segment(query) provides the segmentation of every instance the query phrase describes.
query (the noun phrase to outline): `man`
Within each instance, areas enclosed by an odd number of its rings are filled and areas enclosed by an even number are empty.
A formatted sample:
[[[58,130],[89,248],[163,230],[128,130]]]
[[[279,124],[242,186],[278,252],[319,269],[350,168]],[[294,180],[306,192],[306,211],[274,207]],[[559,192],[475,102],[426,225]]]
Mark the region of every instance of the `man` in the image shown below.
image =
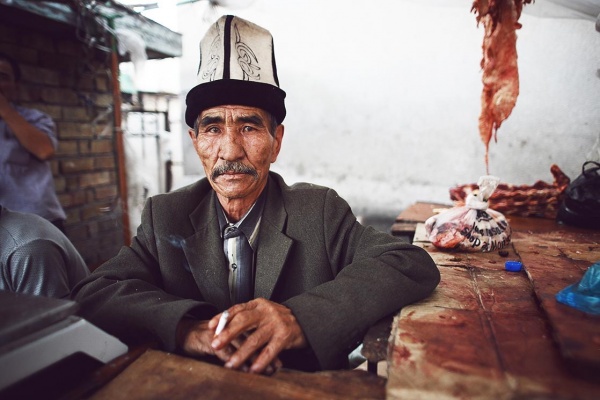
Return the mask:
[[[331,189],[309,184],[286,185],[282,178],[268,169],[277,158],[284,134],[285,94],[279,87],[270,32],[236,16],[220,17],[200,43],[201,59],[198,77],[200,83],[188,93],[186,116],[190,137],[204,168],[206,178],[181,190],[148,198],[134,242],[97,270],[72,292],[81,304],[85,318],[124,340],[143,337],[158,339],[164,349],[194,356],[217,356],[228,368],[266,374],[281,366],[306,370],[346,368],[349,353],[358,345],[367,329],[377,320],[429,294],[439,282],[439,271],[425,251],[358,223],[348,204]],[[221,332],[215,332],[222,311],[227,310],[230,318]]]
[[[58,298],[68,298],[71,290],[77,282],[89,275],[89,271],[83,259],[69,240],[61,231],[48,221],[34,214],[15,212],[3,207],[0,203],[0,289],[14,292]]]
[[[8,55],[0,52],[0,203],[12,210],[36,214],[49,220],[62,230],[66,216],[56,194],[51,169],[48,161],[54,154],[58,144],[54,123],[49,116],[37,110],[18,106],[13,103],[17,98],[18,83],[21,76],[19,65]]]

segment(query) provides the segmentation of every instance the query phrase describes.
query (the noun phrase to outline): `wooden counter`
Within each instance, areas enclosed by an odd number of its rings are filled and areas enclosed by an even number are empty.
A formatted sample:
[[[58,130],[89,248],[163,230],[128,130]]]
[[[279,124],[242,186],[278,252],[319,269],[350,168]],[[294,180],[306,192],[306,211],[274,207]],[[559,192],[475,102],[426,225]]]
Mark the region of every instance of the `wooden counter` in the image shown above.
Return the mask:
[[[506,216],[514,232],[508,254],[504,257],[497,252],[485,253],[450,252],[437,249],[426,239],[423,222],[429,215],[421,216],[421,222],[415,222],[414,244],[424,248],[431,254],[440,269],[442,280],[433,295],[423,301],[404,308],[394,320],[390,339],[387,395],[389,399],[422,399],[426,398],[465,399],[600,399],[600,318],[559,303],[555,299],[555,294],[566,286],[578,282],[587,268],[600,259],[600,232],[567,227],[550,220]],[[525,268],[520,272],[508,272],[503,268],[506,260],[520,260]]]
[[[79,383],[54,391],[51,386],[37,386],[37,393],[44,391],[43,398],[78,399],[226,399],[232,398],[257,399],[519,399],[600,399],[600,317],[587,314],[556,302],[554,295],[567,285],[578,282],[589,265],[600,260],[600,232],[566,227],[549,220],[506,217],[514,231],[508,254],[448,252],[437,249],[425,237],[423,222],[443,205],[420,203],[403,212],[392,228],[392,234],[410,236],[415,244],[427,250],[439,267],[443,279],[430,298],[406,307],[392,319],[380,321],[365,339],[365,350],[374,364],[382,358],[388,360],[388,379],[360,370],[307,373],[282,369],[270,377],[242,373],[201,361],[143,347],[131,349],[129,353],[100,368],[82,372]],[[506,272],[504,266],[505,260],[520,260],[525,268],[520,272]],[[58,372],[52,379],[73,382],[73,376]],[[37,398],[41,396],[13,397],[6,398]]]
[[[306,373],[288,370],[281,370],[269,377],[230,370],[213,364],[156,350],[148,350],[114,379],[91,397],[92,400],[104,400],[195,399],[214,400],[231,399],[257,400],[286,399],[385,399],[385,379],[361,370],[329,371],[313,373]]]

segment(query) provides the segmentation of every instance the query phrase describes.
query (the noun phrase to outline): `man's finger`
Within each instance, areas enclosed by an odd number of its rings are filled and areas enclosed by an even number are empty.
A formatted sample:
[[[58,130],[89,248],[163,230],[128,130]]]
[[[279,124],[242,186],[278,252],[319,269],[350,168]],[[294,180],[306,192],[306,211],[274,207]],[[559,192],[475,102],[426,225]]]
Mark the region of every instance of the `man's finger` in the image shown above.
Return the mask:
[[[235,352],[236,350],[234,346],[230,345],[229,345],[219,350],[216,350],[214,353],[219,359],[225,363],[227,363]]]
[[[254,307],[245,307],[244,304],[251,304],[249,303],[242,304],[239,304],[227,310],[228,314],[227,324],[222,332],[218,334],[212,342],[211,345],[214,349],[219,349],[228,344],[232,341],[239,337],[245,337],[258,326],[262,317],[261,313],[256,311]],[[209,326],[215,326],[215,329],[218,328],[218,323],[221,318],[219,316],[215,316],[210,322]]]
[[[250,372],[257,373],[261,373],[265,371],[269,366],[273,366],[277,369],[281,368],[282,363],[277,357],[283,349],[283,344],[272,340],[269,344],[262,349],[258,355],[254,360],[250,368]]]
[[[237,369],[249,360],[251,360],[253,355],[258,353],[258,352],[268,341],[269,337],[265,335],[261,335],[257,330],[246,337],[241,344],[237,350],[225,365],[228,369],[229,368]]]

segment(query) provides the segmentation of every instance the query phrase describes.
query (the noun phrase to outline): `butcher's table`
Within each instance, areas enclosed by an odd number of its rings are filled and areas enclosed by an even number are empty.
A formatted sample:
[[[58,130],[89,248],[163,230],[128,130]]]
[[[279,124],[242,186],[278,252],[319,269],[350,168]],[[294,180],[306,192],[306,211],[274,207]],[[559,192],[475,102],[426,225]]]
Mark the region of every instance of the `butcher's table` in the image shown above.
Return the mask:
[[[571,228],[548,219],[506,216],[513,230],[512,241],[506,252],[474,253],[441,251],[427,241],[423,222],[441,205],[418,203],[401,213],[392,229],[392,234],[411,236],[414,244],[427,250],[441,270],[441,283],[429,298],[404,308],[393,320],[387,356],[388,368],[387,399],[600,399],[600,316],[594,316],[557,302],[554,295],[565,287],[578,282],[589,266],[600,261],[600,231]],[[509,260],[521,261],[524,268],[519,272],[505,271],[505,262]]]
[[[566,286],[577,282],[590,265],[600,260],[600,231],[574,229],[546,219],[507,217],[514,231],[506,257],[497,251],[489,253],[464,253],[440,251],[425,239],[423,222],[439,208],[448,206],[428,203],[417,203],[402,212],[391,229],[393,235],[402,236],[428,251],[441,270],[441,283],[428,299],[406,307],[391,320],[382,321],[365,338],[363,351],[373,363],[387,358],[388,379],[360,370],[309,373],[281,370],[271,377],[253,375],[229,370],[213,364],[151,349],[146,346],[132,348],[128,353],[101,367],[76,362],[77,376],[58,367],[43,379],[25,381],[14,391],[0,393],[1,398],[89,399],[254,399],[510,399],[600,399],[600,317],[587,314],[556,302],[555,294]],[[503,268],[506,260],[520,260],[525,268],[519,272],[508,272]],[[36,393],[30,397],[10,394]]]

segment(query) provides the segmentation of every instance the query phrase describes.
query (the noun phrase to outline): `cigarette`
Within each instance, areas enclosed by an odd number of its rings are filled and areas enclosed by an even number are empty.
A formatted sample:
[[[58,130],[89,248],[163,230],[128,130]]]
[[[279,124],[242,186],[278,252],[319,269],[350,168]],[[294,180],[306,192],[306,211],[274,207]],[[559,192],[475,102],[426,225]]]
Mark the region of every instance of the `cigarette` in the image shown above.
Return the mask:
[[[228,321],[229,316],[229,312],[227,310],[222,313],[215,331],[215,336],[220,334],[225,327]]]

